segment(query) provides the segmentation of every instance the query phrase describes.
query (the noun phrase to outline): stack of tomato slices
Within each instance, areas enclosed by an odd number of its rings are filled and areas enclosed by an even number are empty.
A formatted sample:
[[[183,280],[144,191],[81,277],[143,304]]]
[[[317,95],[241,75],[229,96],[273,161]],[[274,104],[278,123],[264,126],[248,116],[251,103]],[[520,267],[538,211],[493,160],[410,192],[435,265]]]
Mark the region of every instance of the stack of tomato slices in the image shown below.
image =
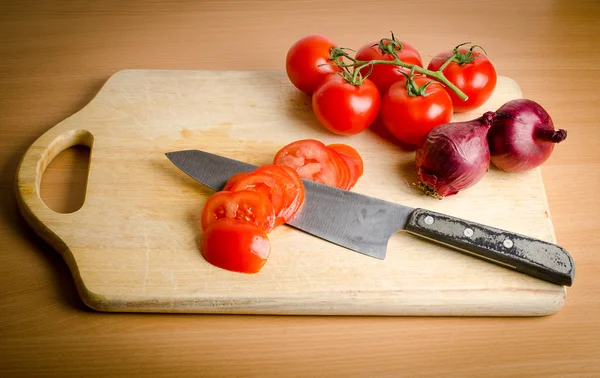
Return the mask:
[[[334,144],[326,145],[317,140],[311,139],[305,139],[296,141],[285,146],[277,152],[274,158],[273,163],[278,165],[287,166],[295,170],[302,178],[342,189],[349,190],[353,188],[363,173],[363,162],[361,157],[357,151],[351,146],[344,144]]]
[[[267,235],[277,227],[291,220],[302,208],[305,197],[305,190],[302,178],[347,190],[353,187],[363,172],[363,160],[355,149],[345,144],[332,144],[328,146],[317,140],[307,139],[294,142],[282,148],[275,156],[273,164],[264,165],[249,173],[241,172],[230,177],[223,189],[210,197],[204,207],[201,219],[203,233],[200,245],[202,254],[209,263],[227,270],[246,273],[257,273],[262,269],[270,254],[270,243]]]
[[[226,184],[223,190],[211,196],[204,207],[201,219],[201,225],[204,232],[201,241],[201,253],[209,263],[228,270],[246,273],[255,273],[261,270],[270,255],[270,243],[267,235],[276,227],[287,222],[299,212],[304,202],[304,185],[298,173],[289,167],[271,164],[262,166],[249,173],[239,173],[232,176]]]

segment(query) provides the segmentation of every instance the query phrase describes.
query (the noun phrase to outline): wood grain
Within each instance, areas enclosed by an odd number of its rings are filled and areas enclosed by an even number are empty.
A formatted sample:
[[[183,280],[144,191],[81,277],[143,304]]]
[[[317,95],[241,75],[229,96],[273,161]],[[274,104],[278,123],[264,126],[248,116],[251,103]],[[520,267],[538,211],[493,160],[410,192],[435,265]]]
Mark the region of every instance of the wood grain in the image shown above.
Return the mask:
[[[22,214],[35,231],[65,258],[83,301],[93,309],[107,311],[327,315],[548,315],[563,307],[565,288],[465,255],[420,238],[399,233],[390,238],[385,261],[358,254],[287,226],[278,228],[270,234],[272,254],[260,273],[251,275],[234,273],[212,266],[202,258],[197,247],[201,233],[198,222],[204,204],[214,192],[188,177],[167,159],[164,152],[198,149],[257,165],[269,164],[280,147],[297,140],[314,138],[326,144],[348,142],[362,155],[365,171],[352,191],[398,203],[422,207],[550,242],[556,242],[539,169],[522,174],[507,174],[493,168],[477,186],[441,201],[425,196],[408,182],[415,182],[414,152],[401,150],[397,144],[370,130],[351,137],[335,135],[320,127],[312,112],[309,99],[293,86],[282,71],[123,70],[112,76],[89,104],[39,137],[26,152],[17,171],[17,196]],[[42,202],[39,189],[43,172],[56,155],[72,145],[84,145],[92,150],[84,207],[70,214],[55,213]],[[522,95],[517,82],[501,76],[492,97],[475,111],[455,115],[454,120],[473,119]]]
[[[600,259],[596,252],[600,201],[594,193],[600,182],[600,147],[597,90],[600,80],[599,28],[600,6],[597,1],[471,1],[457,2],[423,1],[388,2],[322,1],[201,1],[160,2],[156,1],[101,1],[4,1],[0,6],[0,188],[0,375],[5,376],[306,376],[541,376],[598,376],[600,372],[600,291],[597,281]],[[282,70],[285,51],[300,36],[315,32],[327,34],[341,45],[355,48],[386,35],[391,29],[417,47],[424,58],[468,40],[483,45],[501,74],[519,82],[524,96],[540,102],[550,112],[556,125],[566,128],[570,134],[541,169],[557,240],[573,254],[578,273],[563,308],[553,316],[538,318],[460,318],[280,317],[120,314],[90,312],[80,303],[68,269],[62,259],[33,233],[18,212],[13,187],[18,161],[33,140],[89,102],[111,74],[125,68],[164,69],[233,69]],[[51,162],[41,186],[46,200],[65,210],[66,192],[49,185],[71,177],[67,168],[76,154],[69,150]]]

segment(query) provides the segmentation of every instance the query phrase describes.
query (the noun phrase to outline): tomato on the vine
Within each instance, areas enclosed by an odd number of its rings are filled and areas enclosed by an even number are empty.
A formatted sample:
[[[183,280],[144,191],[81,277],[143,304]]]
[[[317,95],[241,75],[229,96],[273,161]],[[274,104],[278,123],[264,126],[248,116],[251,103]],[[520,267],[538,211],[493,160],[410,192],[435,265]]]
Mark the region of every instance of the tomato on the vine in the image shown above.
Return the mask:
[[[395,82],[403,78],[402,72],[410,73],[410,69],[393,65],[376,64],[372,66],[371,74],[367,77],[375,84],[382,95]],[[356,59],[362,61],[381,60],[392,61],[395,59],[393,55],[388,53],[383,52],[379,46],[379,40],[362,46],[357,52],[355,56]],[[394,50],[398,56],[404,63],[411,64],[423,67],[422,59],[419,53],[414,47],[407,43],[402,41],[397,41],[402,45],[401,49]],[[366,76],[371,69],[371,67],[368,66],[361,69],[361,75]],[[384,41],[384,45],[389,45],[391,41]]]
[[[333,133],[341,135],[352,135],[357,134],[368,128],[377,117],[380,107],[381,100],[379,91],[370,79],[363,79],[359,85],[352,84],[339,74],[328,76],[315,91],[312,98],[313,111],[321,124]]]
[[[330,48],[334,46],[333,42],[323,35],[314,34],[304,37],[293,44],[289,50],[286,57],[286,71],[290,80],[295,87],[309,95],[311,95],[324,78],[333,73],[342,71],[339,67],[330,60]]]
[[[393,84],[383,96],[381,110],[381,119],[384,126],[392,135],[405,144],[415,146],[420,144],[426,134],[435,127],[450,122],[453,112],[452,101],[442,85],[424,76],[415,76],[410,79],[405,78]]]
[[[255,273],[259,272],[267,260],[270,254],[270,242],[264,230],[260,227],[252,223],[230,218],[220,218],[209,225],[202,236],[200,243],[201,252],[204,258],[210,263],[218,267],[232,271],[247,273]]]
[[[464,112],[476,109],[485,103],[491,96],[495,88],[497,80],[497,75],[494,67],[488,58],[483,54],[473,50],[475,46],[468,48],[456,48],[452,50],[437,54],[428,65],[428,69],[437,72],[450,57],[454,56],[453,60],[442,70],[445,77],[464,93],[468,96],[468,100],[462,100],[452,89],[445,87],[452,100],[455,112]]]

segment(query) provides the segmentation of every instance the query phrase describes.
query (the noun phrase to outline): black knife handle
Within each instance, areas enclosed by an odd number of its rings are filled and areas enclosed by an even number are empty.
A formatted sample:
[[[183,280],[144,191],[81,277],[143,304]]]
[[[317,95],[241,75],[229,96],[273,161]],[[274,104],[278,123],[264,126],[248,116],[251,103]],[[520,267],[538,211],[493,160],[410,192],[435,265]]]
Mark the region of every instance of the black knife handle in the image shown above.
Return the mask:
[[[406,226],[406,230],[412,233],[455,248],[460,250],[511,268],[523,273],[560,285],[571,286],[574,278],[574,263],[568,252],[563,248],[557,245],[511,232],[487,226],[423,209],[415,209],[409,217]]]

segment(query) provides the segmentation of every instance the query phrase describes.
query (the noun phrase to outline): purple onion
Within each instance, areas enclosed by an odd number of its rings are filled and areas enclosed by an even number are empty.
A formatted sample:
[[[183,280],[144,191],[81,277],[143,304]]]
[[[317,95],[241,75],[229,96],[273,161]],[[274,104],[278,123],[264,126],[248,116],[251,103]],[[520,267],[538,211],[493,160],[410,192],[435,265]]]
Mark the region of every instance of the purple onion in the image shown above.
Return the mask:
[[[489,168],[490,158],[487,135],[494,117],[494,112],[486,112],[480,117],[471,121],[450,123],[439,126],[431,130],[416,151],[416,162],[419,185],[426,194],[439,198],[454,195],[461,190],[471,187],[481,180]]]
[[[513,172],[520,172],[529,170],[537,167],[544,163],[550,156],[556,143],[563,141],[568,134],[564,129],[555,130],[551,117],[539,104],[531,100],[523,99],[516,99],[508,102],[498,109],[488,136],[488,140],[490,149],[491,161],[495,166],[504,171]]]

